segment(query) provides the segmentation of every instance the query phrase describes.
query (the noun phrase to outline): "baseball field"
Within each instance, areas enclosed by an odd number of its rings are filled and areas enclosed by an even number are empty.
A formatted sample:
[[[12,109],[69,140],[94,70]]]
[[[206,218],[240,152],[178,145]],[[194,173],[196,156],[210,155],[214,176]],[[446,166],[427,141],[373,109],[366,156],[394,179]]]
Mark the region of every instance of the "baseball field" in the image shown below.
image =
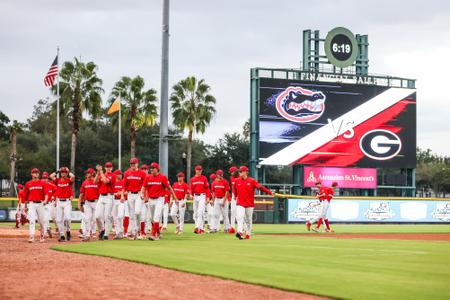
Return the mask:
[[[303,225],[258,225],[254,227],[256,235],[250,240],[239,241],[232,235],[220,233],[197,236],[190,232],[190,226],[185,234],[178,236],[170,232],[165,234],[163,240],[157,242],[124,240],[54,245],[51,249],[84,254],[104,256],[182,271],[272,287],[280,289],[335,298],[360,299],[450,299],[450,225],[334,225],[336,233],[326,234],[308,233]]]

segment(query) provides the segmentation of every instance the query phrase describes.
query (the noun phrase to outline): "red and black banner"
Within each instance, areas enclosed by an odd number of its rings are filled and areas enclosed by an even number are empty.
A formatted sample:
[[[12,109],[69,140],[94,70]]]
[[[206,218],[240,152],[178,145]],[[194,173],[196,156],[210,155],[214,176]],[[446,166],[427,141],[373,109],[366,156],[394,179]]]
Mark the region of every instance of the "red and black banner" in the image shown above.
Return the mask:
[[[362,167],[385,167],[414,168],[416,164],[416,93],[414,89],[322,82],[312,82],[262,78],[260,82],[259,141],[259,151],[262,165],[286,165],[301,164],[317,166]]]

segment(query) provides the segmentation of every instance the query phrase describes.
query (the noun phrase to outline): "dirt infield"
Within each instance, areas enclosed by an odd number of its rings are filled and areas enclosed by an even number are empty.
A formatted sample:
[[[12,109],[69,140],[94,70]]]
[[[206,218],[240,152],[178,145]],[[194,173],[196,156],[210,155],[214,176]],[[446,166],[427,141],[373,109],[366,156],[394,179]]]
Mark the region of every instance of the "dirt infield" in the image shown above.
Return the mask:
[[[368,234],[358,233],[341,234],[339,233],[308,233],[306,234],[266,234],[273,236],[296,236],[316,238],[329,238],[352,239],[382,239],[405,240],[413,240],[436,241],[450,241],[450,233],[389,233],[385,234],[377,233],[366,233]]]
[[[206,276],[174,271],[157,267],[108,258],[55,251],[48,248],[57,242],[53,239],[42,243],[36,242],[32,244],[27,243],[26,230],[19,230],[0,228],[0,272],[3,276],[0,282],[0,299],[54,299],[58,298],[75,299],[145,299],[151,297],[155,299],[264,299],[326,299],[320,297],[285,291]]]

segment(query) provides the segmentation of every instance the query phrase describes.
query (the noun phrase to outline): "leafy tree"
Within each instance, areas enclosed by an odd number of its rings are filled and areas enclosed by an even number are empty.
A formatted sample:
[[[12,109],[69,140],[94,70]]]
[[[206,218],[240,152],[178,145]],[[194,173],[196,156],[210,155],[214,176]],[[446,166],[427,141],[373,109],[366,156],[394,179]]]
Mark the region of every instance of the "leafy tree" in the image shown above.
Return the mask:
[[[9,138],[9,134],[8,125],[10,121],[10,120],[1,110],[0,113],[0,140],[6,140]]]
[[[15,196],[15,187],[16,163],[17,159],[18,161],[17,148],[17,134],[23,132],[24,124],[21,123],[16,120],[14,120],[12,124],[8,126],[9,131],[10,135],[11,150],[10,155],[10,189],[9,193],[10,197]]]
[[[80,124],[83,118],[83,113],[86,113],[97,119],[101,112],[101,94],[104,92],[102,88],[102,81],[97,75],[97,65],[93,62],[84,63],[74,57],[74,62],[65,62],[60,73],[60,84],[61,110],[64,114],[68,115],[71,121],[72,128],[71,145],[71,157],[70,164],[71,170],[75,170],[75,163],[77,140],[77,136],[80,130]],[[52,91],[56,94],[56,85],[52,87]]]
[[[194,132],[203,134],[211,121],[216,111],[214,106],[215,106],[216,101],[215,97],[210,94],[210,86],[205,83],[204,79],[199,80],[192,76],[182,80],[173,86],[170,99],[172,112],[173,121],[176,127],[181,131],[187,130],[188,134],[187,153],[187,180],[190,180],[192,159],[192,145]]]
[[[132,78],[124,76],[114,86],[112,93],[113,96],[109,101],[110,106],[119,95],[120,96],[121,102],[122,124],[129,128],[130,132],[130,153],[132,157],[136,157],[136,150],[137,130],[143,127],[150,127],[155,125],[158,116],[156,103],[157,99],[156,94],[156,90],[152,89],[145,90],[144,88],[145,84],[144,79],[139,76]],[[117,124],[118,118],[117,114],[113,114],[113,124]]]

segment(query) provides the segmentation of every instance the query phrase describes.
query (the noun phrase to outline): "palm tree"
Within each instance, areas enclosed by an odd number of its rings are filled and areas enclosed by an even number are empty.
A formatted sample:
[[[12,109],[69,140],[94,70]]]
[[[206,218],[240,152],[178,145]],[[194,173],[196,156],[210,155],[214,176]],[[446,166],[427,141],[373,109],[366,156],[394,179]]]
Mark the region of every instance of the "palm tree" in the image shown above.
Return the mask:
[[[16,165],[16,161],[18,160],[17,151],[17,134],[23,132],[24,125],[14,120],[12,124],[8,126],[10,137],[11,146],[10,163],[10,187],[9,196],[13,197],[14,195],[15,197],[15,188],[14,181],[15,183]]]
[[[211,120],[215,113],[215,106],[216,101],[215,97],[210,94],[210,86],[204,82],[204,79],[198,80],[192,76],[178,82],[173,88],[170,99],[173,119],[174,124],[182,131],[187,130],[188,132],[187,157],[187,179],[190,179],[192,159],[192,144],[194,131],[197,133],[204,133]]]
[[[97,75],[97,65],[93,62],[84,63],[74,57],[74,62],[65,62],[60,73],[60,91],[61,113],[68,115],[71,121],[72,129],[71,152],[71,159],[70,164],[71,170],[75,170],[75,162],[77,138],[84,112],[95,118],[99,116],[101,112],[101,95],[104,91],[101,86],[103,81]],[[56,94],[56,85],[52,87],[52,91]]]
[[[109,100],[109,104],[112,104],[117,97],[120,96],[121,102],[121,109],[123,124],[130,128],[130,151],[131,157],[136,157],[136,149],[137,133],[138,129],[144,126],[155,126],[158,115],[156,101],[157,101],[156,90],[152,89],[144,90],[145,83],[143,78],[139,76],[132,78],[124,76],[115,85],[111,93],[114,97]],[[113,123],[117,123],[117,114],[114,114]]]

